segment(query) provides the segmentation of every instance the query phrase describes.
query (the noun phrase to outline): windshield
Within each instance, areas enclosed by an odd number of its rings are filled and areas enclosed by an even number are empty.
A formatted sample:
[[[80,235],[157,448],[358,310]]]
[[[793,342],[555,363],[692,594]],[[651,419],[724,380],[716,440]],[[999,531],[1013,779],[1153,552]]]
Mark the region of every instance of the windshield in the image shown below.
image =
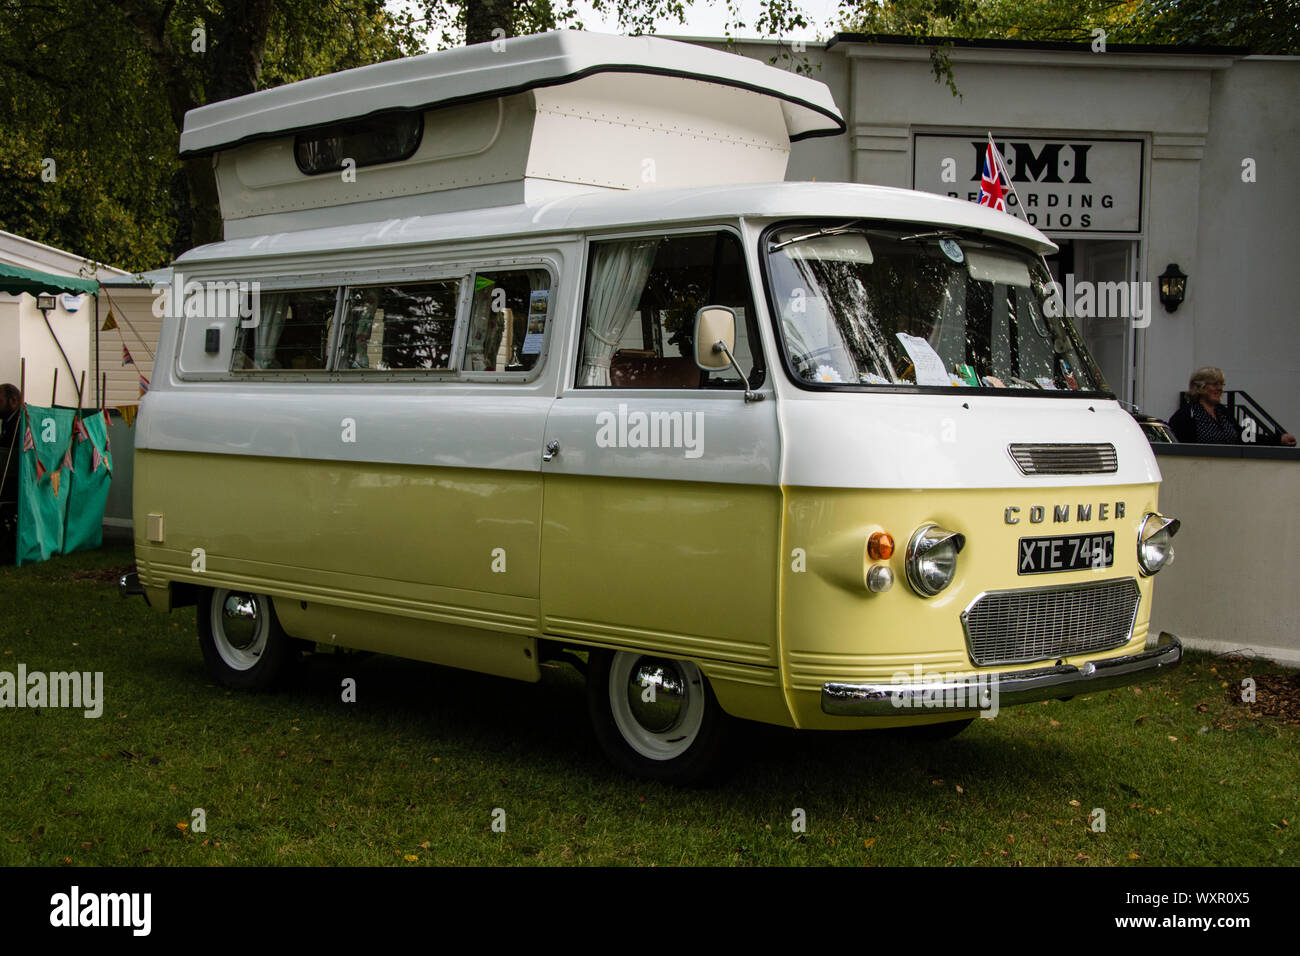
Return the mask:
[[[781,227],[768,233],[765,242],[769,288],[790,370],[803,383],[835,386],[901,385],[1045,391],[1107,391],[1060,304],[1042,260],[1012,244],[926,227],[852,222]]]

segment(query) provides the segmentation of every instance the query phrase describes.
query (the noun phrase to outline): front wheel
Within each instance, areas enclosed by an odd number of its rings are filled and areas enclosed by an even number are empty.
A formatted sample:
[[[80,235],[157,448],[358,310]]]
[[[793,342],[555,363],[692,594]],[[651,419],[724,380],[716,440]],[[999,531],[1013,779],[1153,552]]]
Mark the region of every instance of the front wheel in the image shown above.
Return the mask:
[[[279,625],[269,596],[246,591],[215,588],[206,591],[206,599],[199,599],[196,612],[200,646],[206,663],[214,678],[224,686],[244,690],[264,690],[275,684],[286,672],[294,657],[294,644]]]
[[[594,650],[589,655],[587,678],[588,707],[596,736],[609,757],[620,768],[636,776],[668,783],[688,784],[704,782],[722,770],[729,719],[721,709],[704,675],[694,663],[633,652]]]

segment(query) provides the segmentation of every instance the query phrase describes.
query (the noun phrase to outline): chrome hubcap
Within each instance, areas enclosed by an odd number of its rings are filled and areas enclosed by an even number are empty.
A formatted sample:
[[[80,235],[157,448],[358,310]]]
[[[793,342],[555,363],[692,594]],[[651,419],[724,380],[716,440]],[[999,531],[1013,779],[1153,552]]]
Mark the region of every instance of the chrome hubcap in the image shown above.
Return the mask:
[[[652,733],[665,733],[677,724],[686,705],[689,692],[689,687],[681,672],[672,661],[654,658],[641,658],[631,670],[627,687],[628,704],[632,715],[641,726]]]
[[[226,598],[222,607],[222,628],[229,646],[239,650],[247,650],[256,640],[259,615],[256,600],[252,595],[231,592]]]
[[[268,598],[262,595],[218,589],[211,604],[210,624],[216,651],[224,663],[235,671],[250,671],[258,664],[269,642],[271,627]]]
[[[696,664],[642,655],[632,652],[616,652],[609,671],[608,698],[614,722],[624,742],[639,755],[652,760],[665,761],[672,760],[688,752],[699,734],[706,710],[707,700],[703,676]]]

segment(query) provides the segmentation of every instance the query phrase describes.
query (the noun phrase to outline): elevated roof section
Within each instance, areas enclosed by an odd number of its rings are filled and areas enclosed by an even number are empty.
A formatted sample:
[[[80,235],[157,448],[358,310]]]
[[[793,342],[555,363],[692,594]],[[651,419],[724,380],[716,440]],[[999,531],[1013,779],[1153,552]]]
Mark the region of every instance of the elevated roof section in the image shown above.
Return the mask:
[[[402,217],[533,203],[582,192],[672,188],[783,180],[792,140],[842,132],[845,125],[825,84],[741,56],[669,40],[559,31],[398,60],[328,75],[202,107],[186,115],[181,155],[212,154],[227,239]]]
[[[207,105],[186,113],[180,147],[181,157],[208,153],[253,141],[390,112],[412,112],[493,98],[571,82],[599,73],[630,73],[684,78],[756,92],[780,100],[789,140],[842,133],[846,127],[827,87],[820,82],[732,54],[656,37],[627,37],[575,31],[553,31],[545,34],[505,39],[496,50],[491,42],[426,54],[343,71]]]

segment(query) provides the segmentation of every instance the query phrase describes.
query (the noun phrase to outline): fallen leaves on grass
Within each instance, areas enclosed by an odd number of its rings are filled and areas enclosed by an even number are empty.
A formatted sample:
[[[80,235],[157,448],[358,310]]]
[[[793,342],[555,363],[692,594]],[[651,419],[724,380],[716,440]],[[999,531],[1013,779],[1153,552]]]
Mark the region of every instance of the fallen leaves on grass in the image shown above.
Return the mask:
[[[1280,673],[1266,674],[1255,677],[1256,701],[1242,702],[1240,683],[1228,685],[1227,699],[1237,708],[1243,708],[1252,716],[1261,716],[1274,718],[1285,724],[1300,725],[1300,672],[1291,674]]]

